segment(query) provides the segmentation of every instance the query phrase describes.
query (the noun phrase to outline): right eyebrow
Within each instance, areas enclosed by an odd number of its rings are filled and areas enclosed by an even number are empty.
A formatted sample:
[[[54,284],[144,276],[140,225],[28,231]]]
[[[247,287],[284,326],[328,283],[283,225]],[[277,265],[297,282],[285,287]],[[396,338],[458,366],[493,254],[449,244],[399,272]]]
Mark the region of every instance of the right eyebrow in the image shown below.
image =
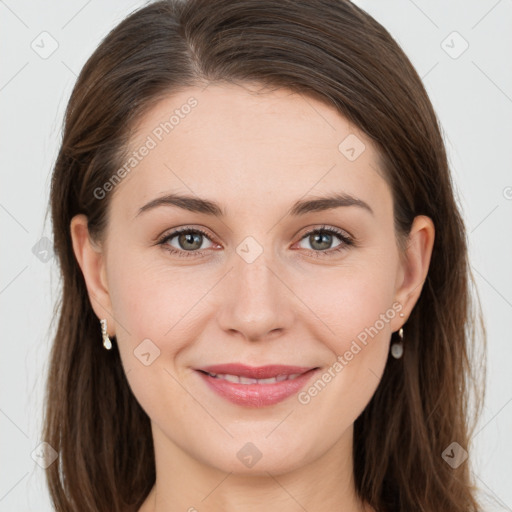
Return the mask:
[[[220,217],[224,217],[225,213],[219,204],[214,201],[191,196],[174,194],[168,194],[152,200],[140,208],[135,217],[146,211],[162,206],[175,206],[190,211]]]

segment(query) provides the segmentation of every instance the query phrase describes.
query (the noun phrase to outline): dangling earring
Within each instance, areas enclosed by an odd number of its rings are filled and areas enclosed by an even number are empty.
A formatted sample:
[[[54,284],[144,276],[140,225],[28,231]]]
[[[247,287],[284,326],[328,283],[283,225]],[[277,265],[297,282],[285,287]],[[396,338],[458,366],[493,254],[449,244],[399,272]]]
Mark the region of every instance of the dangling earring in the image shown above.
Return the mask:
[[[104,347],[108,350],[112,349],[112,344],[107,332],[107,320],[105,319],[101,319],[100,321],[102,334],[103,342]]]
[[[398,332],[398,337],[399,335],[400,341],[396,342],[391,345],[391,354],[394,358],[398,359],[402,357],[403,353],[403,328],[401,327]]]

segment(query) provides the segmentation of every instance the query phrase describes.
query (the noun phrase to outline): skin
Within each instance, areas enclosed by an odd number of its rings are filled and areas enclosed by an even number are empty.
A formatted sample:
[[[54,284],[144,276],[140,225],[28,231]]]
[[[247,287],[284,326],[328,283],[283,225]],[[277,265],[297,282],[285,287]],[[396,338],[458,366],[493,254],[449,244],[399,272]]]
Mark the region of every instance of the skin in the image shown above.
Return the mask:
[[[111,192],[110,217],[103,241],[90,240],[85,215],[77,215],[70,224],[73,245],[97,317],[107,319],[109,335],[119,347],[123,366],[133,393],[151,420],[157,475],[156,484],[139,511],[189,510],[210,511],[370,511],[355,495],[352,464],[353,424],[373,396],[387,361],[391,334],[404,325],[420,294],[428,270],[434,239],[434,226],[428,216],[415,217],[406,251],[401,258],[394,230],[391,190],[378,170],[379,155],[369,139],[331,107],[315,99],[283,89],[257,94],[255,85],[215,84],[202,88],[191,87],[156,104],[139,123],[130,148],[140,148],[152,131],[192,96],[199,102]],[[392,309],[395,302],[405,317],[397,313],[309,403],[301,404],[295,395],[273,406],[253,408],[236,405],[210,391],[193,368],[213,364],[240,362],[255,366],[276,363],[314,367],[327,371],[358,335]],[[227,211],[224,219],[172,206],[161,206],[137,215],[138,209],[153,199],[171,192],[215,200]],[[368,203],[374,214],[356,206],[346,206],[294,217],[286,214],[298,199],[317,199],[334,192],[348,193]],[[178,227],[203,228],[209,235],[192,244],[196,253],[184,258],[170,253],[154,241]],[[323,246],[307,234],[323,225],[340,229],[354,238],[357,244],[332,253],[343,241],[335,235]],[[356,134],[366,149],[352,162],[337,148],[348,134]],[[161,354],[147,367],[133,353],[145,338],[159,348]],[[255,239],[263,252],[250,264],[235,251],[248,235]],[[251,469],[242,464],[236,453],[249,441],[261,452],[261,458]],[[190,255],[177,236],[166,244]],[[407,350],[407,325],[403,344]]]

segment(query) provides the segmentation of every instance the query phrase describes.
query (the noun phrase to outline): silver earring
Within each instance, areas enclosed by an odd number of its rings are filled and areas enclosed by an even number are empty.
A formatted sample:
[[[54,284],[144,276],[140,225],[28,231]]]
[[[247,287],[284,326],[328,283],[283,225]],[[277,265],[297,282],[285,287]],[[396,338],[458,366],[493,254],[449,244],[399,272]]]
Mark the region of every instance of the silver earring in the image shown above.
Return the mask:
[[[391,354],[394,358],[398,359],[402,357],[403,353],[403,328],[401,327],[398,332],[398,337],[399,335],[400,341],[396,342],[391,345]]]
[[[101,319],[100,321],[102,334],[103,344],[105,348],[105,349],[109,350],[112,348],[112,344],[107,332],[107,320],[105,319]]]

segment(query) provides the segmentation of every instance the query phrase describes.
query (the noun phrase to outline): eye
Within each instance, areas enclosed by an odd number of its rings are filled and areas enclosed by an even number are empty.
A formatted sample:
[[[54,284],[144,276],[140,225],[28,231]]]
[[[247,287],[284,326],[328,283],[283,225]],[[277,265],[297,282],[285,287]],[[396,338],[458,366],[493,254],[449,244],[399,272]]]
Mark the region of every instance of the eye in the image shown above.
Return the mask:
[[[165,250],[180,257],[202,257],[207,255],[206,249],[210,248],[214,245],[209,236],[206,232],[197,228],[186,227],[177,229],[168,234],[164,235],[157,243],[163,246]],[[312,248],[307,250],[316,257],[329,256],[347,249],[350,246],[355,245],[354,239],[339,229],[332,227],[323,226],[308,232],[301,239],[299,243],[305,241],[309,242]],[[333,239],[337,237],[340,242],[332,248]],[[203,246],[205,239],[209,241],[210,245],[206,247]]]
[[[350,246],[354,244],[354,240],[344,232],[336,228],[323,226],[322,227],[308,232],[306,234],[300,241],[307,241],[313,249],[309,250],[316,256],[327,256],[333,253],[337,253],[346,249]],[[332,248],[333,238],[337,238],[341,241]]]
[[[181,257],[195,256],[199,256],[203,255],[203,250],[212,246],[202,247],[203,243],[205,239],[211,241],[207,233],[197,228],[180,228],[164,236],[158,243],[164,247],[168,251]]]

